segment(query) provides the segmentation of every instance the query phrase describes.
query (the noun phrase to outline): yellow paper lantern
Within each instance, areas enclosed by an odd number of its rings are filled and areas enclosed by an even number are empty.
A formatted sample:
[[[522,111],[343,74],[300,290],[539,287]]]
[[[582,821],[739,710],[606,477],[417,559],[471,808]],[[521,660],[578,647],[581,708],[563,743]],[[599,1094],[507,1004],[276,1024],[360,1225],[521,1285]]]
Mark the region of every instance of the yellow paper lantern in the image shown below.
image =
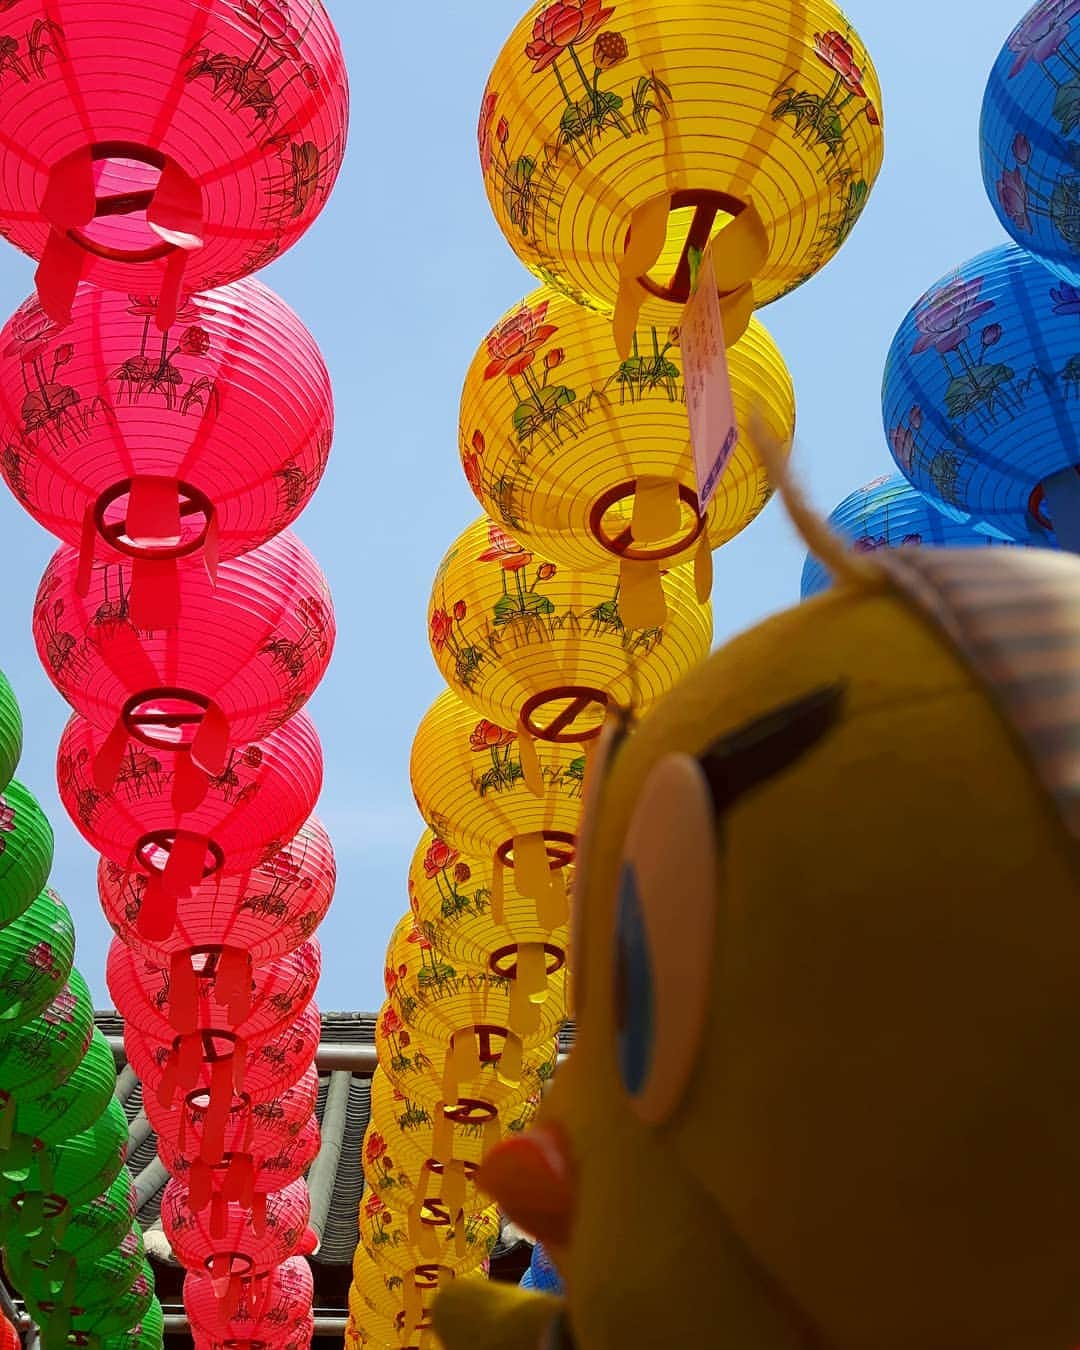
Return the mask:
[[[558,978],[567,964],[568,925],[549,926],[548,905],[538,905],[534,899],[521,895],[513,883],[517,870],[511,872],[509,884],[503,881],[500,921],[495,921],[492,898],[498,862],[459,852],[432,831],[426,831],[415,854],[409,875],[409,895],[417,925],[445,959],[514,979],[525,977],[534,998],[565,997],[564,981]],[[569,845],[551,842],[551,867],[559,875],[572,872],[572,867],[560,868],[560,858],[567,856],[577,838],[573,836]]]
[[[419,1203],[423,1212],[451,1222],[459,1212],[471,1213],[482,1209],[488,1201],[476,1188],[475,1175],[486,1151],[484,1127],[457,1124],[404,1096],[378,1068],[371,1080],[371,1117],[362,1149],[365,1179],[389,1207],[405,1213]],[[501,1125],[502,1136],[526,1129],[539,1107],[539,1097],[519,1105]]]
[[[353,1281],[350,1292],[350,1310],[359,1327],[363,1327],[368,1311],[383,1320],[374,1324],[385,1328],[387,1322],[406,1338],[406,1344],[421,1344],[415,1337],[434,1334],[431,1307],[439,1290],[457,1279],[478,1280],[487,1278],[487,1261],[477,1269],[459,1276],[424,1264],[402,1274],[370,1259],[363,1246],[358,1245],[353,1262]]]
[[[549,743],[526,747],[535,755],[540,782],[539,794],[526,781],[520,735],[481,716],[451,690],[437,700],[422,721],[414,741],[410,764],[411,787],[421,815],[442,842],[484,861],[483,874],[488,891],[485,909],[493,927],[502,928],[506,914],[505,870],[511,869],[518,891],[534,900],[534,920],[548,931],[565,926],[569,914],[567,884],[575,854],[586,758],[582,745]],[[462,902],[468,895],[452,889],[454,875],[439,865],[446,850],[431,842],[422,857],[418,850],[410,872],[410,892],[443,892],[449,909],[476,909]],[[455,860],[455,869],[472,864]]]
[[[692,251],[714,242],[718,287],[732,311],[765,304],[794,289],[828,262],[855,226],[884,158],[881,90],[867,51],[841,10],[827,0],[537,0],[513,31],[493,69],[480,107],[479,142],[485,184],[497,221],[519,258],[539,276],[576,300],[611,314],[628,338],[639,318],[665,331],[676,323],[692,289]]]
[[[376,1047],[379,1066],[404,1094],[436,1116],[441,1115],[458,1124],[482,1128],[487,1148],[502,1137],[503,1121],[512,1119],[516,1108],[538,1096],[557,1065],[557,1046],[554,1038],[526,1051],[504,1021],[485,1022],[483,1006],[464,1009],[459,1027],[435,1041],[410,1031],[394,1003],[385,1003],[376,1024]]]
[[[755,448],[751,408],[759,415],[773,443],[791,445],[795,427],[794,387],[781,354],[764,327],[755,321],[727,354],[740,438],[702,521],[690,438],[679,330],[644,326],[634,334],[631,357],[620,361],[607,320],[546,287],[535,292],[502,319],[477,352],[465,382],[459,422],[459,446],[465,476],[485,511],[519,540],[561,566],[582,570],[620,570],[624,610],[631,585],[650,585],[650,596],[661,598],[660,569],[699,558],[701,568],[710,567],[709,553],[734,537],[756,517],[770,498],[769,478]],[[663,622],[663,611],[647,617]]]
[[[511,1081],[520,1064],[521,1054],[551,1040],[565,1020],[565,963],[548,960],[543,950],[518,952],[503,971],[452,962],[439,952],[410,912],[395,928],[388,950],[385,973],[387,992],[391,1006],[396,1008],[405,1026],[426,1043],[446,1046],[465,1029],[480,1026],[491,1028],[491,1036],[500,1048],[498,1072]]]
[[[526,783],[542,792],[541,770],[535,759],[534,740],[581,746],[598,736],[610,704],[643,709],[654,702],[708,655],[712,634],[712,607],[696,598],[693,568],[676,567],[663,578],[667,618],[663,625],[640,630],[628,627],[621,614],[618,575],[568,570],[526,549],[498,524],[482,516],[451,547],[437,573],[429,607],[429,635],[436,662],[451,688],[497,726],[518,730]]]
[[[361,1202],[359,1214],[360,1245],[354,1258],[354,1279],[359,1272],[358,1263],[363,1257],[403,1276],[421,1266],[433,1267],[442,1275],[460,1275],[476,1269],[489,1259],[498,1239],[500,1229],[498,1209],[495,1205],[470,1214],[460,1213],[454,1223],[448,1224],[430,1214],[425,1216],[414,1210],[405,1215],[388,1207],[375,1192],[367,1192]]]

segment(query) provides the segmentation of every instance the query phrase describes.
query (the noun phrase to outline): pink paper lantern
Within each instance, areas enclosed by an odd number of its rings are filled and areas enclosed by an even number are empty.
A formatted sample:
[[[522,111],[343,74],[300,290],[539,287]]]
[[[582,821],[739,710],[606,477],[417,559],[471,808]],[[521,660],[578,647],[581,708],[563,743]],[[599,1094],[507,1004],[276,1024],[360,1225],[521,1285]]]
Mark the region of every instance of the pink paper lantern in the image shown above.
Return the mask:
[[[100,729],[114,736],[107,768],[117,763],[116,745],[130,736],[151,752],[185,749],[209,778],[223,771],[229,747],[262,740],[302,707],[320,681],[331,656],[336,629],[328,586],[314,558],[295,536],[287,530],[259,548],[221,564],[215,587],[201,564],[190,562],[179,571],[177,626],[146,631],[135,626],[130,611],[132,564],[95,564],[88,576],[80,576],[79,552],[65,545],[52,557],[39,588],[32,622],[39,655],[47,674],[74,709]]]
[[[264,1276],[254,1276],[242,1281],[237,1306],[231,1318],[222,1318],[220,1304],[208,1275],[191,1272],[184,1279],[183,1300],[193,1335],[214,1344],[259,1342],[270,1350],[284,1346],[295,1331],[303,1327],[311,1311],[314,1294],[314,1284],[309,1263],[301,1257],[292,1257]]]
[[[290,246],[318,214],[338,173],[344,149],[348,98],[344,62],[331,21],[319,0],[166,0],[135,7],[117,0],[26,0],[4,16],[7,74],[0,88],[0,131],[6,148],[0,168],[0,228],[15,245],[41,261],[36,278],[42,303],[57,322],[65,319],[80,277],[108,289],[161,297],[162,311],[173,312],[182,294],[204,291],[251,273]]]
[[[216,874],[178,901],[174,927],[166,938],[148,939],[143,932],[142,910],[146,901],[148,877],[140,868],[126,869],[103,857],[98,868],[98,892],[107,920],[121,940],[156,964],[167,966],[174,952],[217,944],[252,967],[262,965],[295,948],[312,936],[330,906],[336,880],[336,867],[329,837],[321,823],[312,816],[291,840],[248,872],[232,875]]]
[[[274,1100],[303,1075],[315,1059],[322,1029],[318,1008],[312,1001],[297,1017],[257,1046],[239,1047],[234,1033],[207,1033],[197,1038],[183,1038],[171,1032],[154,1037],[126,1024],[124,1031],[125,1051],[130,1064],[142,1082],[149,1112],[153,1100],[165,1110],[183,1101],[211,1108],[224,1120],[240,1092],[254,1105]]]
[[[132,1027],[164,1043],[169,1037],[200,1038],[205,1034],[233,1040],[238,1047],[256,1047],[271,1037],[282,1026],[295,1020],[313,997],[321,969],[321,949],[314,939],[266,966],[256,969],[250,981],[245,970],[227,970],[215,949],[175,953],[168,969],[152,965],[115,938],[110,946],[106,969],[107,985],[118,1010]]]
[[[285,302],[254,279],[189,299],[165,334],[152,327],[157,301],[80,285],[71,322],[62,328],[48,320],[35,296],[24,303],[0,333],[0,468],[21,505],[58,538],[103,562],[134,561],[131,609],[141,626],[155,627],[155,593],[174,589],[178,560],[198,555],[209,566],[257,547],[289,525],[309,500],[323,474],[332,439],[333,407],[328,372],[312,336]]]
[[[217,1196],[207,1211],[193,1209],[187,1187],[174,1178],[166,1186],[161,1201],[161,1219],[164,1232],[177,1259],[190,1271],[202,1271],[210,1275],[229,1314],[237,1306],[244,1278],[266,1272],[298,1253],[305,1243],[311,1202],[305,1182],[299,1179],[282,1190],[258,1197],[258,1204],[250,1210]]]
[[[313,724],[302,712],[258,743],[229,748],[222,772],[209,778],[193,766],[187,751],[151,750],[131,736],[113,739],[77,714],[68,722],[58,747],[57,770],[61,799],[75,825],[94,848],[119,865],[136,867],[147,877],[149,890],[140,911],[140,922],[147,936],[168,936],[174,929],[177,898],[220,876],[247,872],[293,836],[313,809],[322,785],[322,749]]]
[[[146,1099],[145,1110],[158,1136],[159,1152],[215,1168],[227,1157],[259,1153],[268,1156],[287,1149],[313,1120],[318,1095],[319,1075],[312,1063],[300,1078],[270,1102],[252,1103],[246,1095],[234,1093],[227,1113],[220,1128],[215,1131],[208,1112],[208,1094],[203,1094],[192,1101],[184,1100],[177,1106],[163,1107],[152,1094]],[[170,1164],[170,1171],[178,1173]]]

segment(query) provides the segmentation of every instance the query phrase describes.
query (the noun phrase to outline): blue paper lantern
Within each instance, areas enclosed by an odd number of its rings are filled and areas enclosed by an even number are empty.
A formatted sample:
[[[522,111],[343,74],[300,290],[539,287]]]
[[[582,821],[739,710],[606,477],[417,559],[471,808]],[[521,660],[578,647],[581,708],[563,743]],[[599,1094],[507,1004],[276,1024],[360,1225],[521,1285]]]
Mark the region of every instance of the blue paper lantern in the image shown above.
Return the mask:
[[[564,1292],[562,1283],[550,1258],[541,1244],[537,1243],[533,1249],[529,1268],[521,1282],[522,1287],[531,1288],[539,1292],[549,1293],[560,1295]]]
[[[970,548],[991,545],[1005,546],[1004,542],[978,533],[969,526],[955,522],[934,507],[901,476],[897,474],[877,479],[847,496],[829,516],[829,523],[834,532],[847,541],[855,552],[865,553],[884,548],[915,546]],[[829,570],[811,553],[804,563],[801,594],[804,600],[827,590],[832,585]]]
[[[1080,285],[1080,75],[1080,0],[1038,0],[1009,36],[993,68],[984,97],[980,132],[983,179],[998,217],[1013,238],[1066,281]]]
[[[883,392],[884,427],[896,463],[908,481],[951,519],[997,539],[1080,550],[1080,295],[1015,246],[1004,245],[978,256],[941,281],[919,300],[902,324],[887,358]]]

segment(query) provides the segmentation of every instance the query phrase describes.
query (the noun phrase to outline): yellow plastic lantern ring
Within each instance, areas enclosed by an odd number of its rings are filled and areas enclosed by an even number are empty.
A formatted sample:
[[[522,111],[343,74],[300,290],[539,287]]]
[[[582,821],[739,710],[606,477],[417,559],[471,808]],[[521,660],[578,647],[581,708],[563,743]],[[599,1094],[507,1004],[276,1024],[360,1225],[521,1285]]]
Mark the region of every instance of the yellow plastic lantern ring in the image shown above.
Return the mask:
[[[505,923],[506,872],[512,872],[515,890],[534,900],[535,924],[549,931],[566,926],[569,915],[567,885],[575,853],[586,757],[581,745],[546,742],[534,747],[539,775],[539,793],[526,780],[520,735],[484,718],[450,690],[439,698],[422,720],[414,741],[410,765],[412,789],[421,816],[444,844],[483,860],[483,880],[490,888],[486,912],[492,937]],[[422,859],[418,853],[410,875],[410,894],[446,890],[453,878],[431,871],[439,851],[433,843]]]
[[[664,622],[661,569],[698,560],[699,599],[708,599],[712,551],[730,540],[755,519],[770,497],[769,480],[755,447],[751,408],[775,444],[791,446],[795,429],[795,398],[791,377],[773,339],[755,320],[727,355],[740,438],[703,520],[701,516],[689,430],[679,329],[641,324],[633,335],[629,357],[619,359],[608,321],[545,286],[503,317],[478,351],[465,382],[459,424],[460,455],[467,480],[488,515],[518,539],[562,567],[619,572],[624,610],[631,590],[661,610],[647,617]]]
[[[665,332],[676,323],[691,293],[695,254],[713,242],[719,289],[729,312],[769,303],[815,274],[839,249],[860,216],[883,160],[882,93],[868,53],[842,12],[828,0],[537,0],[513,31],[492,71],[482,100],[478,136],[486,189],[499,225],[522,261],[539,277],[580,302],[614,315],[622,352],[639,321]]]
[[[448,552],[436,576],[429,608],[429,637],[436,662],[451,688],[497,726],[517,730],[526,782],[535,792],[544,790],[534,743],[586,745],[600,734],[609,706],[643,709],[653,703],[709,654],[712,632],[712,607],[697,600],[692,567],[674,568],[663,577],[666,623],[647,628],[631,628],[622,611],[618,574],[572,571],[532,552],[494,521],[483,517],[466,530]]]

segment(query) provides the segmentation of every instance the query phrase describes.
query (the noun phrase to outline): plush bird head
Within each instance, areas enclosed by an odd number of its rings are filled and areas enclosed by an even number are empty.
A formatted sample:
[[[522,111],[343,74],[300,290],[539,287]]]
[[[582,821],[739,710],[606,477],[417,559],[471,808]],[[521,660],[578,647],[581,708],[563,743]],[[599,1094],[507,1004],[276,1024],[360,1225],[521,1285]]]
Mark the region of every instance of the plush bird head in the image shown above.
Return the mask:
[[[568,1292],[561,1312],[505,1292],[484,1310],[480,1291],[445,1291],[436,1322],[449,1348],[696,1346],[745,1350],[1070,1350],[1080,1342],[1080,558],[1027,550],[911,551],[848,564],[832,592],[767,622],[724,647],[636,726],[611,721],[590,764],[578,875],[574,959],[577,1044],[532,1130],[490,1154],[480,1178],[516,1222],[552,1251]]]

